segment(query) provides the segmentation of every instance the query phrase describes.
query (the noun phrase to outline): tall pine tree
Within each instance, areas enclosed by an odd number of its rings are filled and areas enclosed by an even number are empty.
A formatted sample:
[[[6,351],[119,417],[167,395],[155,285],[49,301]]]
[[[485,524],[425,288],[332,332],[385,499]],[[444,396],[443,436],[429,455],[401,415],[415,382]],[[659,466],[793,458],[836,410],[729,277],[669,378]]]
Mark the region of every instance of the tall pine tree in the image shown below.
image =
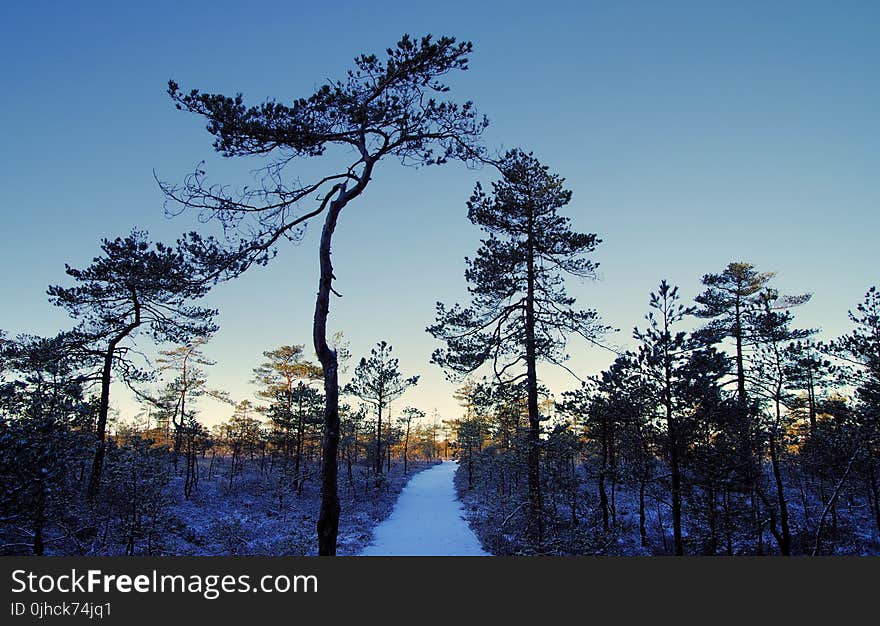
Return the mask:
[[[514,149],[506,153],[498,163],[502,178],[492,184],[492,194],[487,194],[479,183],[467,204],[469,220],[487,233],[474,259],[468,259],[465,275],[471,297],[470,307],[437,305],[436,323],[426,330],[447,346],[435,351],[431,359],[454,375],[466,375],[489,363],[496,378],[506,384],[526,383],[529,421],[528,488],[530,537],[536,547],[540,545],[543,533],[540,482],[540,427],[538,361],[562,364],[567,357],[564,351],[568,334],[575,333],[593,342],[603,330],[595,311],[574,309],[575,300],[566,293],[563,276],[568,274],[583,278],[595,278],[596,264],[584,258],[601,242],[596,235],[572,231],[568,219],[557,212],[571,200],[571,192],[563,187],[564,180],[530,154]]]

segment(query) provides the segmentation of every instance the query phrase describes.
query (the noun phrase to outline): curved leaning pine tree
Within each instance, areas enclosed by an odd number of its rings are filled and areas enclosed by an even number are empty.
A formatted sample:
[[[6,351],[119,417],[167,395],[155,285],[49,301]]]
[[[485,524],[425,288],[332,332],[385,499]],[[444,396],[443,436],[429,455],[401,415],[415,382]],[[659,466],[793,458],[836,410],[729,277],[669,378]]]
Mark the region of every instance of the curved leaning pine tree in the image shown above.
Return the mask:
[[[528,437],[528,525],[531,542],[536,549],[540,547],[543,533],[540,467],[540,426],[538,362],[543,361],[562,366],[567,356],[564,351],[568,334],[577,334],[592,342],[607,329],[600,324],[595,310],[574,309],[575,299],[567,294],[564,284],[565,275],[594,279],[597,264],[585,258],[601,242],[596,235],[571,231],[569,219],[557,213],[570,202],[571,192],[563,187],[564,179],[550,171],[531,154],[515,149],[508,152],[496,163],[502,178],[493,183],[491,196],[478,183],[467,205],[469,220],[487,233],[474,259],[468,259],[465,275],[472,301],[469,307],[437,305],[436,323],[427,329],[430,334],[446,343],[446,348],[435,350],[431,361],[445,368],[452,377],[465,376],[488,364],[500,384],[509,385],[525,382],[529,422]]]
[[[51,285],[47,291],[51,302],[67,311],[79,323],[67,339],[78,344],[86,359],[97,362],[96,378],[100,386],[95,428],[96,446],[87,491],[89,500],[93,501],[99,492],[103,470],[111,386],[114,370],[128,383],[149,377],[130,360],[130,340],[137,332],[143,332],[158,343],[168,341],[184,344],[201,337],[208,337],[218,329],[213,320],[217,310],[194,306],[190,302],[206,296],[213,280],[203,274],[210,269],[195,261],[185,244],[179,242],[174,246],[149,241],[147,232],[134,230],[128,236],[101,240],[102,254],[84,269],[66,268],[66,274],[76,282],[73,286]],[[215,240],[208,238],[200,240],[200,249],[208,254],[216,251]]]
[[[274,254],[273,246],[282,239],[298,240],[308,219],[325,216],[319,247],[320,276],[313,325],[313,343],[323,370],[326,401],[323,426],[322,499],[317,528],[320,555],[335,555],[340,508],[337,490],[337,454],[339,439],[338,354],[327,338],[327,321],[334,278],[331,257],[332,238],[342,210],[365,191],[380,160],[394,158],[407,165],[443,164],[450,159],[469,160],[481,157],[479,138],[488,121],[476,112],[471,102],[459,104],[437,98],[450,89],[441,80],[448,73],[466,69],[472,45],[449,37],[415,39],[405,35],[382,59],[375,55],[360,55],[345,78],[324,84],[309,96],[285,104],[272,100],[246,107],[241,95],[229,96],[181,90],[177,83],[169,80],[169,94],[179,108],[205,117],[216,151],[227,157],[265,155],[271,159],[256,187],[231,193],[226,186],[209,184],[201,167],[179,186],[162,184],[163,190],[179,210],[196,209],[203,221],[215,220],[240,237],[238,248],[228,252],[228,273],[236,275],[254,263],[266,263]],[[340,167],[338,158],[329,159],[326,172],[307,182],[288,175],[291,166],[302,159],[320,159],[330,147],[342,148],[333,157],[351,158]]]

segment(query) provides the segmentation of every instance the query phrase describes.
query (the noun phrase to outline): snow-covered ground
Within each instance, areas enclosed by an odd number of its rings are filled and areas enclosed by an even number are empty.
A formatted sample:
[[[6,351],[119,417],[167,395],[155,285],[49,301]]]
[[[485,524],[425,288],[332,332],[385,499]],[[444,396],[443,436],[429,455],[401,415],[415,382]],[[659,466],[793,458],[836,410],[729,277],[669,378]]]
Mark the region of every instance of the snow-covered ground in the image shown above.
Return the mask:
[[[415,475],[404,488],[390,516],[375,529],[373,543],[362,552],[361,556],[491,556],[482,549],[476,536],[463,519],[461,505],[456,498],[453,479],[457,466],[454,462],[445,462]]]

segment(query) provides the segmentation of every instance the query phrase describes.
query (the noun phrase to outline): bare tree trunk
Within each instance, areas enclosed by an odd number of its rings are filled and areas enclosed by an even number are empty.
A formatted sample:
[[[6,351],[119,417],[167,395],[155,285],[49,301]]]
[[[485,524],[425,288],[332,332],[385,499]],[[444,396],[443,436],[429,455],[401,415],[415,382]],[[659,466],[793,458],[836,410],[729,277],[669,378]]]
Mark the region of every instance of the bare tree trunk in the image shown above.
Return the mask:
[[[377,419],[376,442],[375,474],[378,478],[382,473],[382,467],[383,461],[381,439],[382,441],[382,400],[380,399],[378,404]]]
[[[229,476],[228,487],[228,492],[232,490],[235,471],[237,458],[238,454],[238,445],[237,443],[233,445],[231,459]]]
[[[329,312],[329,300],[332,289],[333,271],[331,259],[331,242],[339,214],[348,200],[343,186],[339,197],[330,204],[323,228],[320,245],[320,278],[315,310],[313,329],[313,340],[317,355],[323,368],[325,395],[324,428],[322,444],[322,463],[321,504],[317,523],[318,553],[322,556],[336,556],[340,508],[337,479],[337,456],[340,425],[338,407],[339,394],[337,353],[327,344],[327,319]]]
[[[186,423],[185,418],[185,405],[187,389],[187,362],[189,354],[184,357],[182,370],[179,423],[174,422],[174,415],[171,419],[175,427],[175,439],[172,458],[175,476],[178,471],[178,466],[179,452],[182,445],[183,429]]]
[[[302,457],[303,453],[304,427],[304,419],[302,407],[302,397],[304,389],[300,388],[300,396],[298,402],[298,407],[297,438],[296,449],[294,463],[294,482],[298,488],[300,478]]]
[[[878,485],[874,461],[869,464],[869,486],[870,492],[873,496],[873,510],[878,533],[880,533],[880,488]]]
[[[678,430],[673,416],[671,370],[670,360],[666,356],[664,401],[670,452],[671,491],[674,547],[675,556],[683,556],[684,552],[683,544],[681,510],[681,472],[679,454]],[[668,335],[668,329],[664,330]]]
[[[747,405],[747,399],[745,383],[743,348],[742,315],[742,307],[739,294],[738,294],[734,303],[734,327],[733,332],[735,340],[735,353],[737,384],[737,398],[740,405],[744,410]]]
[[[617,474],[615,440],[615,435],[614,426],[612,422],[609,426],[607,439],[609,452],[608,461],[610,488],[610,498],[609,507],[612,529],[617,527],[616,497],[617,491],[617,484],[616,480]]]
[[[809,422],[809,431],[810,435],[814,434],[816,427],[816,409],[815,388],[813,378],[813,372],[812,365],[808,363],[808,400]]]
[[[216,447],[212,445],[212,455],[210,461],[208,472],[208,480],[212,479],[213,472],[216,455]]]
[[[404,441],[404,450],[403,454],[404,468],[404,473],[406,476],[408,469],[408,444],[410,432],[410,421],[408,418],[406,425],[406,429]]]
[[[646,481],[642,478],[639,484],[639,524],[640,542],[642,547],[646,547],[647,545],[646,511],[645,504]]]
[[[790,531],[787,501],[785,496],[779,461],[779,455],[776,441],[778,426],[780,418],[780,408],[778,398],[776,404],[776,419],[773,430],[770,435],[770,449],[771,463],[776,486],[779,511],[779,518],[781,530],[779,547],[782,555],[788,557],[791,553],[791,536]]]
[[[113,357],[117,343],[111,342],[104,357],[101,380],[101,389],[95,435],[96,439],[95,453],[90,478],[88,483],[87,492],[90,501],[94,500],[98,491],[102,473],[105,450],[106,427],[109,410],[109,402]]]
[[[127,326],[109,342],[104,357],[101,379],[101,390],[98,413],[96,424],[96,446],[92,469],[87,489],[87,496],[89,501],[94,501],[99,489],[102,474],[105,449],[106,426],[109,412],[109,400],[112,372],[113,359],[118,345],[134,330],[141,324],[140,304],[136,296],[132,291],[132,299],[135,317],[133,322]]]
[[[313,326],[313,343],[324,373],[325,400],[321,468],[322,483],[321,488],[321,502],[317,526],[319,556],[336,556],[336,551],[340,506],[338,494],[338,470],[337,459],[340,423],[338,402],[339,397],[337,353],[327,343],[327,321],[330,295],[333,291],[332,282],[334,277],[331,256],[332,236],[337,224],[340,212],[348,202],[362,193],[370,179],[375,162],[367,153],[363,136],[359,148],[364,159],[365,165],[356,185],[348,192],[344,183],[338,184],[329,192],[325,200],[338,191],[338,197],[330,202],[321,237],[319,252],[320,274]]]

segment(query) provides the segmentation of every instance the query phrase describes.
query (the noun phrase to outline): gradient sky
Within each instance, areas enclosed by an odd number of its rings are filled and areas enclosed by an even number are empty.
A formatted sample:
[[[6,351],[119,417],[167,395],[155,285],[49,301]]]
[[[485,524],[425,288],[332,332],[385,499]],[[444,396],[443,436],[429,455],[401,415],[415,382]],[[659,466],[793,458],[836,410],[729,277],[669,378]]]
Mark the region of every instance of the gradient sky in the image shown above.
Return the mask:
[[[689,299],[699,292],[699,277],[740,259],[779,273],[776,285],[790,293],[813,292],[813,300],[799,311],[799,323],[831,336],[847,329],[847,312],[877,280],[880,207],[880,4],[873,2],[484,2],[184,3],[59,3],[6,1],[0,8],[0,47],[5,93],[0,102],[0,273],[4,277],[0,329],[50,335],[71,322],[45,299],[46,285],[64,281],[64,262],[84,267],[97,252],[100,237],[123,235],[136,225],[165,240],[199,226],[191,214],[167,220],[152,172],[177,182],[203,158],[217,181],[246,182],[253,162],[224,161],[213,153],[201,119],[175,110],[165,92],[167,80],[224,94],[242,91],[251,102],[306,96],[329,78],[341,77],[359,52],[382,52],[404,33],[452,35],[475,42],[469,71],[453,78],[451,98],[472,100],[492,121],[484,139],[493,147],[523,146],[563,176],[574,193],[568,212],[576,229],[600,234],[601,281],[570,284],[581,306],[596,307],[607,322],[623,330],[608,341],[625,347],[647,308],[648,292],[666,277]],[[453,418],[458,412],[442,372],[427,361],[436,344],[423,330],[432,321],[435,301],[451,302],[465,297],[463,256],[473,255],[480,233],[466,220],[465,202],[477,180],[491,180],[491,172],[470,171],[457,164],[413,171],[390,162],[381,164],[366,194],[344,210],[335,241],[336,288],[345,296],[331,303],[331,326],[344,331],[357,359],[381,338],[393,344],[405,374],[421,373],[422,383],[400,401]],[[317,281],[316,225],[300,244],[283,246],[275,261],[213,291],[207,302],[221,309],[221,330],[205,351],[218,362],[209,381],[240,399],[253,397],[248,381],[262,351],[286,343],[308,343]],[[572,368],[584,377],[609,363],[609,354],[572,340]],[[568,374],[543,370],[555,392],[577,386]],[[205,405],[205,423],[227,418],[228,409]],[[117,394],[116,406],[126,414],[134,405]]]

